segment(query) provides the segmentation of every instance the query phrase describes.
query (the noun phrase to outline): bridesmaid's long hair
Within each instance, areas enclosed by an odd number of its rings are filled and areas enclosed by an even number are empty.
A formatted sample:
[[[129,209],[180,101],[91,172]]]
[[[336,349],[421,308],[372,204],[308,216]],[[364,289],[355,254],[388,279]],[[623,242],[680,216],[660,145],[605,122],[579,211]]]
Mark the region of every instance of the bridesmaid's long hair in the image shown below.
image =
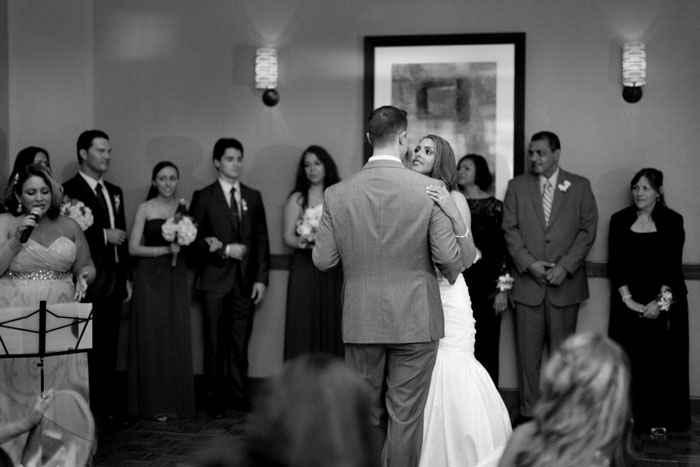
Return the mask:
[[[340,181],[336,164],[326,149],[318,145],[311,145],[303,151],[302,155],[299,162],[296,175],[295,185],[290,195],[297,192],[301,194],[299,201],[303,209],[308,208],[308,194],[310,183],[306,176],[305,167],[305,155],[312,152],[324,166],[325,174],[323,185],[324,190],[330,186]]]
[[[151,184],[149,190],[146,200],[152,199],[158,196],[158,191],[155,182],[157,176],[160,171],[164,168],[168,167],[172,167],[176,171],[178,179],[179,180],[180,175],[178,167],[173,163],[169,161],[161,161],[154,166],[152,173]]]
[[[457,189],[457,173],[455,160],[455,156],[450,144],[444,139],[438,136],[430,134],[419,139],[419,141],[427,138],[433,141],[435,148],[435,155],[433,168],[430,177],[444,181],[447,191],[452,191]]]

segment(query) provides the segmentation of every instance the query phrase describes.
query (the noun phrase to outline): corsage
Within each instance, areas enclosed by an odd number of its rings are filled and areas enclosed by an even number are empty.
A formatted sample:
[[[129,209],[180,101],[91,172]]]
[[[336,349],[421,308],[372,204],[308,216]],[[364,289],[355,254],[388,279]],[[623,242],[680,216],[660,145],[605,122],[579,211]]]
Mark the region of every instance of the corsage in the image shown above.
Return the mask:
[[[668,289],[667,289],[660,292],[657,297],[657,305],[661,311],[669,311],[670,307],[673,302],[673,297],[672,292]]]
[[[501,292],[506,292],[512,289],[514,281],[513,277],[508,273],[506,273],[498,277],[497,284],[497,289]]]

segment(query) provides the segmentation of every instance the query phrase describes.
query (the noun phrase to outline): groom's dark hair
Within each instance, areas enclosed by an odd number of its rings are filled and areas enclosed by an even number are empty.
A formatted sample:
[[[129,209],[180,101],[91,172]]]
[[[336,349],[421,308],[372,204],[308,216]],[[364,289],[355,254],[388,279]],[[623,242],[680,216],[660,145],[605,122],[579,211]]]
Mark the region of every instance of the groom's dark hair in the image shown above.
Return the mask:
[[[368,119],[367,132],[372,146],[382,145],[391,141],[398,133],[407,129],[407,112],[393,106],[384,106],[373,110]]]

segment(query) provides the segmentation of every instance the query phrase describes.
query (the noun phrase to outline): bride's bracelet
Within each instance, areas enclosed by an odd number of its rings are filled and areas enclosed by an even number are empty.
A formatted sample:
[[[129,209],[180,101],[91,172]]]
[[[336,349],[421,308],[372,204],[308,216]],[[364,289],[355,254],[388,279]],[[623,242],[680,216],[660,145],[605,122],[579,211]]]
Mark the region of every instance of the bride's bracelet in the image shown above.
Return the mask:
[[[19,242],[16,238],[11,238],[7,243],[7,245],[10,251],[15,255],[16,255],[22,250],[23,244]]]
[[[470,230],[471,229],[467,228],[466,233],[463,235],[456,235],[454,236],[458,239],[462,239],[465,238],[469,236]]]

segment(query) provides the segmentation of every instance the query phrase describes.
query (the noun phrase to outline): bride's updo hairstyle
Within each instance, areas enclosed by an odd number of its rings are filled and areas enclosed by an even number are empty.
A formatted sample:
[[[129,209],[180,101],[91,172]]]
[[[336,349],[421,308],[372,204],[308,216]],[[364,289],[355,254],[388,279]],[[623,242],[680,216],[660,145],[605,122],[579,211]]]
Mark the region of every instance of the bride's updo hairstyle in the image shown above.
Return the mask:
[[[542,380],[542,393],[533,413],[535,431],[526,449],[516,456],[516,465],[520,467],[563,467],[623,465],[628,443],[631,425],[629,401],[630,376],[628,359],[619,346],[605,336],[592,333],[580,333],[572,336],[565,340],[546,365]]]
[[[433,169],[429,176],[436,179],[442,180],[445,184],[448,191],[458,189],[457,184],[457,170],[454,153],[452,147],[446,140],[433,134],[422,137],[419,141],[423,139],[428,139],[433,140],[435,152]]]
[[[56,219],[60,212],[60,207],[63,196],[63,190],[60,184],[57,183],[48,170],[43,164],[31,164],[20,168],[10,178],[10,183],[7,189],[4,204],[7,211],[15,216],[26,215],[20,200],[21,199],[23,187],[27,180],[32,177],[38,177],[42,179],[50,189],[52,198],[50,207],[45,214],[49,219]]]

